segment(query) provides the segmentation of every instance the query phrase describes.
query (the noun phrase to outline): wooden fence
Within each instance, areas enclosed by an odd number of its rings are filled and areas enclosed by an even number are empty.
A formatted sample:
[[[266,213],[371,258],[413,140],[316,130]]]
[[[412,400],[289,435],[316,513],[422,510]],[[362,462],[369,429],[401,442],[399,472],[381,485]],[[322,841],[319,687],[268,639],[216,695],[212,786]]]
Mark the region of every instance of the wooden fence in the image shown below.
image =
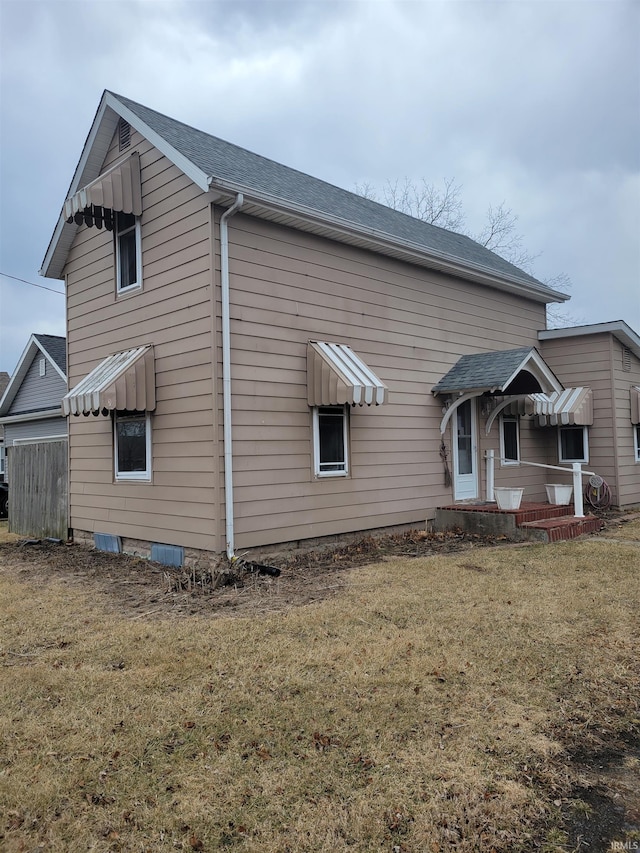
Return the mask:
[[[52,537],[67,540],[68,531],[68,449],[66,440],[8,446],[7,451],[9,494],[9,530],[14,533],[34,538]]]

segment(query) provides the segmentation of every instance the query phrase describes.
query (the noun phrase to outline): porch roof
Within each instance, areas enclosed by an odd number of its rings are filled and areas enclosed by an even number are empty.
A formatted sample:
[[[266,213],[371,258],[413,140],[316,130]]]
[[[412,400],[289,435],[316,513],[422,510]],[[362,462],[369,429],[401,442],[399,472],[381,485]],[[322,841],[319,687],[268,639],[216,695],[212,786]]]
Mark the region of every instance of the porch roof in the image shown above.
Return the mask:
[[[432,389],[433,394],[522,394],[561,392],[563,387],[553,372],[544,361],[534,346],[507,350],[463,355]]]

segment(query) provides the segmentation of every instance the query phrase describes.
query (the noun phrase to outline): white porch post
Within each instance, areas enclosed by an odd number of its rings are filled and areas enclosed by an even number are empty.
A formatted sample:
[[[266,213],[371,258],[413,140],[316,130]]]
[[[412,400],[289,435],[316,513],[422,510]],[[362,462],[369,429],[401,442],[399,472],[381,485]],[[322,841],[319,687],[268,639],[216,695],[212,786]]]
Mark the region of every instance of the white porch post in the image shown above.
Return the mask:
[[[575,463],[572,464],[573,473],[574,512],[575,517],[584,517],[582,486],[582,478],[581,463]]]
[[[493,502],[494,500],[495,454],[494,449],[488,449],[486,452],[486,498],[487,502]]]

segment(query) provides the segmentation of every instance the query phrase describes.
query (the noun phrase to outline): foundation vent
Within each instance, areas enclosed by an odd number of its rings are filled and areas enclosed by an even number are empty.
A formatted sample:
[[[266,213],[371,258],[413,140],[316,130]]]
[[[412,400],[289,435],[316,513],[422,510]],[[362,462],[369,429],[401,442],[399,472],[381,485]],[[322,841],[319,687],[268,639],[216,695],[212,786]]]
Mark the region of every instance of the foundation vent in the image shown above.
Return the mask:
[[[171,567],[182,568],[184,561],[184,549],[179,546],[175,546],[151,543],[151,553],[150,557],[152,561]]]
[[[122,549],[121,540],[119,536],[112,535],[108,534],[94,533],[94,545],[97,550],[113,553],[121,553]]]

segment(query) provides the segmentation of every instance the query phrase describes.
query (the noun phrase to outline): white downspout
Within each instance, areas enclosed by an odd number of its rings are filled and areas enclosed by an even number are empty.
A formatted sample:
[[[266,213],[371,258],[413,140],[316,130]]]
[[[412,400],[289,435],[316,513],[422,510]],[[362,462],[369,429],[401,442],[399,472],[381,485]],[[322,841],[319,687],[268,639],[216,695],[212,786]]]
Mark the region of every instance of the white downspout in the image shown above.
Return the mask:
[[[228,559],[232,562],[236,560],[234,542],[233,462],[232,457],[232,426],[231,365],[230,328],[230,294],[229,275],[228,230],[227,220],[241,208],[244,202],[243,194],[239,192],[233,205],[224,212],[220,219],[222,328],[223,372],[223,419],[224,453],[225,510],[226,532],[226,550]]]

